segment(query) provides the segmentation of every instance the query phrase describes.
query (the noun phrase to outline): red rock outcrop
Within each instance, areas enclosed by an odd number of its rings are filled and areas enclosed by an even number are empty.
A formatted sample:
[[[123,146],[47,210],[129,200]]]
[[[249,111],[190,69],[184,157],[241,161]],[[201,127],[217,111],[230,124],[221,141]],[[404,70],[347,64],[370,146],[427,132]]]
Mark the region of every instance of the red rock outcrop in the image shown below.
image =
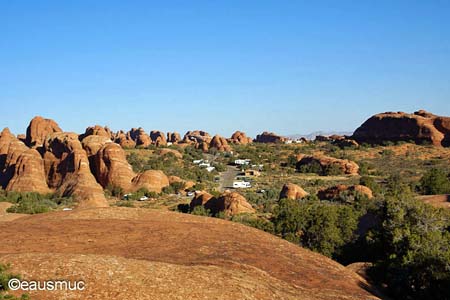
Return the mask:
[[[97,151],[95,158],[95,176],[103,188],[110,187],[120,187],[127,192],[132,189],[132,180],[135,176],[131,166],[126,159],[126,155],[125,152],[120,145],[113,143],[106,143]]]
[[[164,187],[166,187],[170,185],[169,179],[162,171],[158,170],[149,170],[137,175],[132,181],[135,190],[142,188],[155,192],[160,193]]]
[[[130,136],[132,140],[133,140],[136,142],[136,146],[147,147],[150,145],[151,145],[152,141],[149,135],[146,133],[145,132],[143,128],[139,127],[140,128],[132,128],[129,133]]]
[[[15,171],[17,162],[21,154],[30,149],[21,141],[20,141],[13,135],[9,131],[6,127],[1,133],[0,142],[0,184],[2,188],[6,188],[9,182],[13,178]]]
[[[280,136],[272,132],[264,132],[261,134],[256,136],[255,142],[262,143],[284,143],[287,139],[287,138]]]
[[[86,152],[82,147],[81,143],[78,139],[78,135],[74,133],[53,133],[48,136],[45,141],[43,146],[44,152],[44,165],[47,179],[47,183],[50,188],[57,189],[57,192],[63,196],[73,196],[78,202],[78,207],[104,207],[108,206],[102,187],[97,182],[90,169],[89,161]]]
[[[346,185],[338,185],[324,189],[319,190],[318,195],[319,199],[324,200],[334,200],[338,198],[341,194],[345,192],[354,195],[357,193],[367,196],[368,200],[373,198],[373,194],[370,188],[367,187],[362,185],[354,185],[350,186]]]
[[[400,112],[388,112],[375,115],[370,118],[361,125],[354,133],[352,138],[360,143],[365,143],[378,144],[387,141],[395,142],[400,141],[413,141],[417,143],[430,143],[436,146],[450,146],[450,117],[443,117],[432,114],[423,110],[411,114]]]
[[[167,142],[169,142],[175,144],[176,144],[182,141],[180,134],[177,132],[168,132],[167,135]]]
[[[255,211],[251,205],[247,201],[243,196],[238,193],[227,191],[217,198],[212,198],[204,204],[205,209],[210,210],[212,214],[216,214],[223,211],[226,216],[231,216],[236,215],[242,213],[254,213]]]
[[[114,142],[118,143],[122,148],[128,148],[128,149],[137,147],[136,146],[136,142],[131,138],[130,133],[124,133],[123,131],[119,131],[114,137]]]
[[[246,145],[252,143],[252,139],[249,137],[247,137],[245,133],[240,131],[236,131],[231,137],[229,140],[231,143],[236,144]]]
[[[14,135],[10,132],[8,128],[4,128],[2,132],[0,134],[0,172],[4,169],[7,155],[9,150],[9,146],[11,142],[11,141],[15,140],[15,139]]]
[[[225,138],[220,136],[221,135],[215,135],[212,139],[209,145],[209,148],[215,148],[219,151],[231,151],[232,149]]]
[[[359,170],[359,166],[355,162],[345,159],[339,159],[327,156],[305,155],[298,161],[296,166],[299,171],[303,166],[307,165],[316,164],[320,165],[321,169],[321,173],[325,174],[327,169],[331,167],[336,167],[340,169],[342,174],[357,175]]]
[[[288,183],[283,186],[281,191],[280,194],[279,199],[291,199],[295,200],[303,198],[309,195],[306,191],[296,184]]]
[[[90,135],[86,137],[81,141],[83,149],[85,150],[88,156],[88,157],[92,157],[96,155],[99,150],[106,144],[108,143],[112,143],[111,139],[105,136],[97,135]]]
[[[167,141],[163,132],[154,130],[152,132],[151,130],[150,137],[152,141],[152,145],[153,144],[157,146],[163,146],[167,145]]]
[[[211,137],[208,132],[202,131],[197,130],[195,131],[188,131],[185,135],[182,141],[184,143],[193,145],[196,149],[200,149],[204,152],[207,152],[209,149],[209,145],[211,141]]]
[[[30,123],[27,129],[26,138],[26,145],[30,147],[39,147],[43,145],[46,138],[51,134],[57,132],[62,132],[61,128],[60,128],[56,122],[50,119],[45,119],[39,116],[33,118]]]
[[[80,135],[80,140],[82,140],[87,137],[93,135],[105,137],[109,139],[113,139],[114,135],[108,127],[103,127],[99,125],[95,125],[87,128],[86,129],[84,134]]]
[[[39,152],[34,149],[29,149],[20,154],[15,164],[13,177],[10,180],[6,188],[7,191],[28,192],[35,192],[39,193],[44,194],[51,192],[47,185],[43,160]]]
[[[193,199],[191,200],[190,204],[190,208],[191,212],[196,206],[204,205],[210,200],[213,198],[213,195],[212,195],[205,191],[196,191]]]

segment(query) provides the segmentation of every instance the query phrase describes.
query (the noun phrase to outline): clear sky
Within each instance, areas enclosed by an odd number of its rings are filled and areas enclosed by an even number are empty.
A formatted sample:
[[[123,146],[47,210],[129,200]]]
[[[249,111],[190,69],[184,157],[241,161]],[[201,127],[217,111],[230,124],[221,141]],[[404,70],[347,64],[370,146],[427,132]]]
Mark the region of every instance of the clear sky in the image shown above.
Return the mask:
[[[114,130],[142,126],[147,130],[180,131],[199,129],[228,136],[238,128],[253,136],[267,129],[282,134],[306,133],[318,130],[337,131],[353,131],[370,115],[385,111],[414,111],[422,108],[441,115],[450,115],[450,1],[443,0],[289,1],[278,0],[170,1],[99,0],[53,1],[0,0],[0,127],[9,127],[14,133],[24,133],[31,117],[38,115],[55,119],[65,131],[83,132],[88,125],[108,125]]]

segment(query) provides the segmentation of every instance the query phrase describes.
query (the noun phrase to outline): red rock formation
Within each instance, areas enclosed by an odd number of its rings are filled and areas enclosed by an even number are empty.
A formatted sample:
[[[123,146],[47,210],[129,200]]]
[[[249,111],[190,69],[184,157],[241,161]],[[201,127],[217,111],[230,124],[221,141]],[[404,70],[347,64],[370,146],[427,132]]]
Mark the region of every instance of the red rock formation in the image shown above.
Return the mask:
[[[136,142],[136,146],[147,147],[150,145],[151,145],[152,141],[149,135],[145,133],[144,129],[140,127],[138,128],[132,128],[129,133],[130,136],[132,140],[133,140]]]
[[[295,184],[289,183],[283,186],[281,191],[280,194],[279,199],[291,199],[295,200],[303,198],[309,195],[309,193],[308,193],[299,186]]]
[[[211,137],[208,132],[202,131],[197,130],[195,131],[188,131],[185,135],[182,141],[182,143],[193,145],[196,149],[200,149],[204,152],[207,152],[209,149],[209,145],[211,141]]]
[[[108,127],[103,127],[99,125],[95,125],[87,128],[86,129],[84,134],[80,135],[80,140],[82,140],[88,136],[92,136],[93,135],[105,137],[112,140],[114,135]]]
[[[26,145],[30,147],[39,147],[43,145],[45,140],[47,136],[55,132],[62,132],[61,128],[60,128],[56,122],[50,119],[45,119],[39,116],[33,118],[30,123],[27,129],[26,138]]]
[[[125,192],[131,191],[132,187],[131,184],[132,180],[135,176],[131,166],[127,161],[125,152],[120,145],[113,143],[106,143],[97,151],[95,158],[95,175],[98,181],[104,188],[109,187],[121,187]]]
[[[122,131],[119,131],[114,137],[114,142],[118,143],[122,148],[128,148],[128,149],[137,147],[136,146],[136,142],[131,138],[130,133],[127,133],[127,134]]]
[[[167,135],[167,142],[174,143],[172,144],[176,144],[180,142],[181,142],[181,137],[179,133],[175,132],[172,133],[168,132]]]
[[[29,148],[25,146],[25,144],[17,139],[17,138],[8,131],[10,130],[6,128],[1,132],[0,143],[0,184],[2,188],[6,188],[9,182],[14,175],[17,162],[21,154],[28,150]]]
[[[341,170],[342,174],[357,175],[359,170],[359,166],[354,162],[349,160],[343,159],[339,159],[331,157],[325,156],[307,156],[303,156],[298,162],[296,166],[299,171],[304,165],[316,164],[320,165],[323,174],[327,168],[335,166]]]
[[[212,139],[209,145],[209,148],[215,148],[219,151],[231,151],[232,149],[228,144],[227,140],[225,138],[218,135],[215,135]]]
[[[83,149],[85,150],[88,156],[88,157],[92,157],[96,155],[97,153],[105,144],[112,143],[111,139],[107,137],[99,135],[90,135],[86,137],[81,141]]]
[[[196,191],[193,199],[191,200],[190,205],[190,210],[193,211],[196,206],[204,205],[210,200],[213,198],[213,195],[212,195],[205,191]]]
[[[48,186],[57,190],[58,193],[64,196],[73,196],[78,202],[78,206],[83,207],[88,207],[92,206],[99,207],[103,207],[108,206],[102,187],[97,183],[95,178],[91,172],[88,158],[86,152],[82,147],[81,143],[78,139],[78,135],[74,133],[53,133],[48,136],[44,143],[44,164]]]
[[[338,198],[342,193],[346,192],[350,194],[350,195],[354,195],[357,193],[359,193],[366,196],[370,199],[374,198],[373,197],[373,194],[370,188],[360,185],[346,186],[348,185],[335,185],[337,186],[332,186],[332,187],[319,190],[318,195],[319,199],[324,200],[334,200]]]
[[[370,118],[361,125],[354,133],[352,138],[360,143],[365,143],[378,144],[387,141],[413,141],[417,143],[430,143],[436,146],[449,146],[450,134],[450,118],[437,116],[422,110],[411,114],[400,112],[388,112],[375,115]]]
[[[284,137],[282,137],[271,132],[263,132],[262,134],[258,135],[257,136],[255,142],[262,143],[284,143],[287,139]]]
[[[29,149],[20,154],[15,165],[14,172],[13,176],[9,182],[6,189],[7,191],[28,192],[35,192],[39,193],[44,194],[51,192],[47,185],[45,173],[43,160],[39,152],[34,149]]]
[[[236,144],[246,145],[252,143],[252,139],[249,137],[247,137],[245,133],[240,131],[236,131],[231,137],[229,140],[231,143]]]
[[[135,190],[142,188],[144,188],[150,191],[161,193],[163,188],[169,186],[169,179],[162,171],[156,170],[149,170],[137,175],[132,181]]]
[[[151,131],[150,135],[151,141],[152,139],[152,144],[156,145],[157,146],[163,146],[167,145],[167,142],[165,136],[163,132],[154,130],[155,131]]]
[[[236,215],[242,213],[252,213],[256,212],[243,196],[235,192],[230,192],[228,191],[224,193],[218,198],[212,198],[204,204],[205,209],[210,210],[212,214],[216,214],[223,211],[226,216],[231,216]]]

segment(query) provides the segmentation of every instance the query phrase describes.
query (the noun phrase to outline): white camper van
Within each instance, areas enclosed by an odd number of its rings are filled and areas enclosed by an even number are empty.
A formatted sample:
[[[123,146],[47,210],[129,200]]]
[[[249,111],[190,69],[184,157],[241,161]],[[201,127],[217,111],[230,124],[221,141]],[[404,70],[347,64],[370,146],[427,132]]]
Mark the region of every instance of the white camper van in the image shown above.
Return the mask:
[[[251,187],[251,183],[250,182],[242,181],[234,181],[233,184],[233,188],[249,188]]]

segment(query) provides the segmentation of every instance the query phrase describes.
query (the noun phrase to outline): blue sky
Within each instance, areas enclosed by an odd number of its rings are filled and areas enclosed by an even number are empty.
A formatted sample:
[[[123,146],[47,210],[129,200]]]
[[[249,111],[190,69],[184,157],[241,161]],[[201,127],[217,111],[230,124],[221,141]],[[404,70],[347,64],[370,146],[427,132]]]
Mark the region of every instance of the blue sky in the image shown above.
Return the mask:
[[[0,0],[0,104],[3,112],[0,117],[0,127],[9,127],[14,133],[23,133],[32,116],[39,115],[55,119],[65,131],[83,132],[88,125],[108,125],[114,130],[141,126],[148,130],[180,131],[202,129],[227,136],[238,129],[254,135],[267,129],[282,134],[306,133],[318,130],[339,131],[353,131],[370,115],[385,111],[413,111],[421,108],[443,115],[450,115],[450,1],[391,1],[365,1],[231,1],[50,1]]]

